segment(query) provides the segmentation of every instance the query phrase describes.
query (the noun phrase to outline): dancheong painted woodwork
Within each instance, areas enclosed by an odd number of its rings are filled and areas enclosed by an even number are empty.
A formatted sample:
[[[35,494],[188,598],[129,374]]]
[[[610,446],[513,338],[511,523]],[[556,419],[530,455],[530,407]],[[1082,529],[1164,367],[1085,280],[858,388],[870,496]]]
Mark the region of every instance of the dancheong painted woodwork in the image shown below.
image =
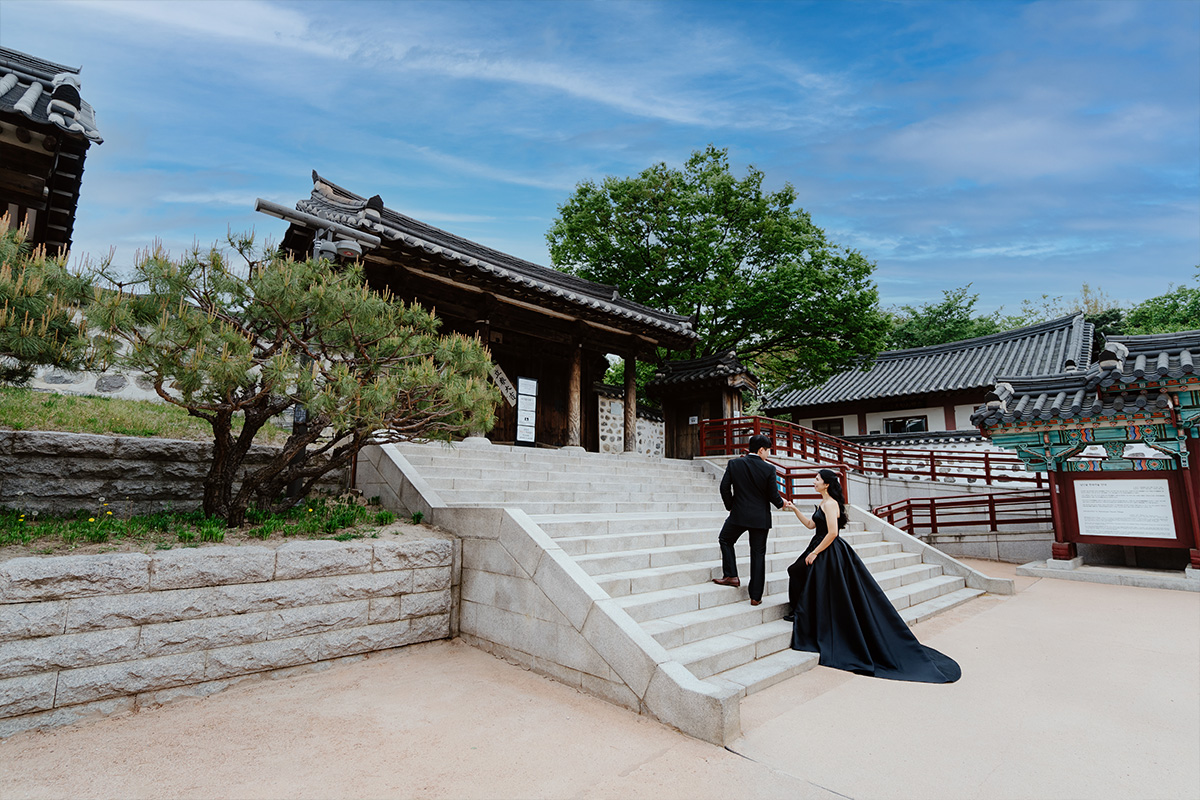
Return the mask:
[[[1087,370],[1070,370],[1051,375],[998,380],[985,405],[972,414],[972,422],[997,445],[1014,450],[1030,471],[1045,472],[1051,479],[1056,533],[1055,558],[1074,558],[1076,542],[1190,549],[1190,564],[1200,569],[1200,363],[1200,330],[1169,334],[1113,338]]]

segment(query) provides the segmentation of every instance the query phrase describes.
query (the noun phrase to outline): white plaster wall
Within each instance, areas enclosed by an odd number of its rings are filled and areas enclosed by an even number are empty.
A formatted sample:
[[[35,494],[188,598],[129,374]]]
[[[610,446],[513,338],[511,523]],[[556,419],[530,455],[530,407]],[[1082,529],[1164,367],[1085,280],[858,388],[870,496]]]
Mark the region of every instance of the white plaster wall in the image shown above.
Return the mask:
[[[844,435],[848,436],[859,435],[857,415],[841,415],[840,418],[843,422],[843,427]],[[798,424],[809,428],[813,428],[813,422],[817,419],[825,420],[830,419],[837,419],[840,415],[824,415],[817,417],[810,417],[805,419],[801,419]]]
[[[940,431],[945,430],[945,415],[943,407],[902,409],[881,412],[873,412],[866,415],[868,434],[875,431],[884,433],[884,418],[919,416],[923,415],[927,417],[927,430],[932,431]]]
[[[961,430],[967,430],[975,428],[970,419],[972,413],[978,405],[982,405],[982,400],[980,404],[955,405],[955,419],[956,429]]]

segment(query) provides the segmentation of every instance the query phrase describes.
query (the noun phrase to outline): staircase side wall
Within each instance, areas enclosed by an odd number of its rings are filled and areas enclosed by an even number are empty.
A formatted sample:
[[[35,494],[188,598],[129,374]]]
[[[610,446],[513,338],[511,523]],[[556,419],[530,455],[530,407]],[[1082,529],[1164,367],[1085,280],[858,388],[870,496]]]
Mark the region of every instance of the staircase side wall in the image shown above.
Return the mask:
[[[883,540],[899,544],[903,552],[919,554],[923,563],[936,564],[942,567],[944,574],[964,578],[968,587],[996,594],[1015,594],[1015,584],[1013,580],[990,577],[958,561],[952,557],[914,537],[856,505],[848,504],[846,509],[848,518],[852,521],[863,522],[867,530],[882,532]]]
[[[365,448],[357,467],[359,486],[366,495],[379,495],[385,507],[423,512],[428,520],[462,539],[462,576],[453,593],[455,633],[477,647],[607,701],[653,717],[692,736],[722,746],[740,735],[739,696],[732,688],[719,687],[697,679],[617,605],[523,510],[506,508],[457,507],[445,504],[394,445]]]

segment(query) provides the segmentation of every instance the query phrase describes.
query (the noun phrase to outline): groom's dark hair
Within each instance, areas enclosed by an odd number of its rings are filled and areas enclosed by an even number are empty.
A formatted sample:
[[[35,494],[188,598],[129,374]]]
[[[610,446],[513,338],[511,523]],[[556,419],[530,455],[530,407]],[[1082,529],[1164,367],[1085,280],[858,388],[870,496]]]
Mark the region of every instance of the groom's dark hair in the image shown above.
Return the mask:
[[[752,435],[748,442],[748,448],[750,453],[755,454],[762,448],[766,448],[769,450],[772,446],[772,442],[770,438],[761,434]]]

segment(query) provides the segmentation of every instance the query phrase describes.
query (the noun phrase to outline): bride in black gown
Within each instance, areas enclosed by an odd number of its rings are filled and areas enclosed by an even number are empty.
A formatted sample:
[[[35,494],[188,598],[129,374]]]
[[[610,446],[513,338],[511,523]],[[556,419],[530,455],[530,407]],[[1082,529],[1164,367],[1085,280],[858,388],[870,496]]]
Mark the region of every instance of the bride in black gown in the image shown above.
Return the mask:
[[[847,522],[844,497],[837,473],[822,469],[814,479],[814,488],[821,493],[821,501],[810,518],[792,504],[788,505],[804,526],[817,530],[803,554],[788,568],[790,611],[784,618],[793,622],[792,649],[820,653],[819,664],[881,678],[932,683],[950,683],[961,678],[961,668],[954,660],[933,649],[920,644],[855,551],[838,534]]]

